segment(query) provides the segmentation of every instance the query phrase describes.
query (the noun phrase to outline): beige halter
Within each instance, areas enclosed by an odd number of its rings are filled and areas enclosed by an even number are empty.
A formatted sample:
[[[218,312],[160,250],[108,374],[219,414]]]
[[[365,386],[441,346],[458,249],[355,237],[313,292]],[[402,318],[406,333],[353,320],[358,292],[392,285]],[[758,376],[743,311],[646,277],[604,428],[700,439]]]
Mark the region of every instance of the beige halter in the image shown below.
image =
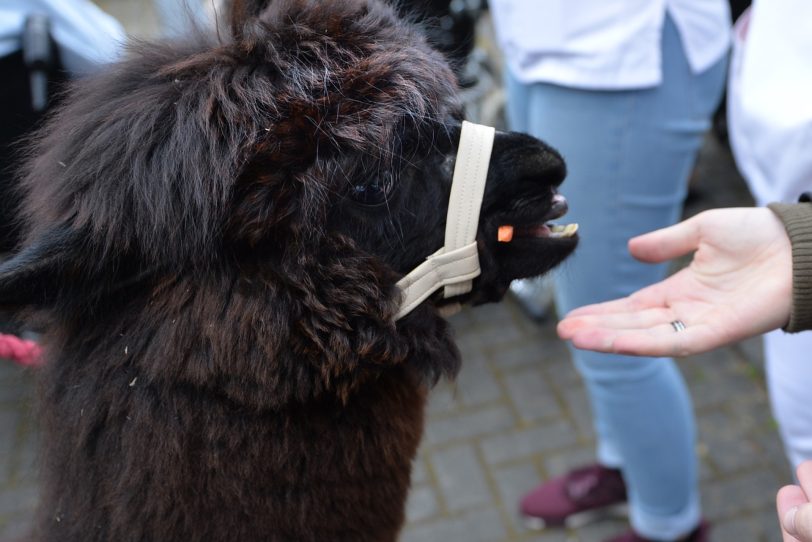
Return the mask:
[[[453,177],[448,209],[445,237],[445,245],[399,281],[397,285],[402,292],[402,305],[396,319],[400,319],[440,288],[444,286],[444,298],[468,293],[472,288],[472,280],[481,273],[476,240],[479,217],[495,133],[496,129],[463,121],[460,140]]]

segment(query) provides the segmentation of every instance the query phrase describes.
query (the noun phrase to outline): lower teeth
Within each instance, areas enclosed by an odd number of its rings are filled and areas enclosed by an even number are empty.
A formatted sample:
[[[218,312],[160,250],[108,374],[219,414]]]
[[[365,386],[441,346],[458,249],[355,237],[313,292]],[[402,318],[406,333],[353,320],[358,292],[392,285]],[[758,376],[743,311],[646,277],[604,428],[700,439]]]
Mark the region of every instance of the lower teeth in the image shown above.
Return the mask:
[[[579,227],[577,223],[572,223],[564,226],[560,225],[554,225],[549,227],[551,232],[550,237],[555,238],[566,238],[571,237],[577,232]]]

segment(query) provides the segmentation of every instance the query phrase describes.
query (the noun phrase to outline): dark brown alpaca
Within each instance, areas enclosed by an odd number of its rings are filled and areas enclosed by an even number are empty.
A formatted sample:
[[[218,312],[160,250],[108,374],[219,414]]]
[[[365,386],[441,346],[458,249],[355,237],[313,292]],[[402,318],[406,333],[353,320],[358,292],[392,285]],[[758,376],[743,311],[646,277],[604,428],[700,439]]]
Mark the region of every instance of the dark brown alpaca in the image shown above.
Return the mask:
[[[0,303],[46,318],[48,363],[42,372],[43,490],[36,540],[68,542],[243,541],[394,541],[402,524],[412,462],[421,436],[426,392],[440,376],[454,376],[460,361],[445,321],[437,313],[438,295],[396,322],[400,298],[395,282],[441,246],[461,116],[452,72],[415,29],[397,18],[391,8],[372,0],[235,1],[231,34],[184,44],[142,45],[104,75],[78,83],[34,146],[24,178],[28,232],[22,251],[0,268]],[[500,133],[496,137],[478,234],[482,272],[471,293],[451,300],[478,303],[500,299],[511,279],[546,272],[573,250],[577,240],[547,238],[544,221],[562,214],[552,197],[565,172],[560,156],[542,143],[525,135]],[[512,243],[496,243],[498,225],[517,225]]]

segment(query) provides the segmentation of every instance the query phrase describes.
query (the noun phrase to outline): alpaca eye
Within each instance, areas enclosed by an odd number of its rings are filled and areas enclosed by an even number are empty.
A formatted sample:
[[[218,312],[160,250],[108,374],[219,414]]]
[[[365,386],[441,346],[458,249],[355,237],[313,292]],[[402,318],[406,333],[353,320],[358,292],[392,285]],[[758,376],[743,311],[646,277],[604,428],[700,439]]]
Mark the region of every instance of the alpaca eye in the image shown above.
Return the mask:
[[[393,183],[388,177],[379,177],[373,178],[369,183],[360,183],[353,186],[350,191],[350,197],[357,202],[369,206],[373,206],[380,205],[386,202]]]

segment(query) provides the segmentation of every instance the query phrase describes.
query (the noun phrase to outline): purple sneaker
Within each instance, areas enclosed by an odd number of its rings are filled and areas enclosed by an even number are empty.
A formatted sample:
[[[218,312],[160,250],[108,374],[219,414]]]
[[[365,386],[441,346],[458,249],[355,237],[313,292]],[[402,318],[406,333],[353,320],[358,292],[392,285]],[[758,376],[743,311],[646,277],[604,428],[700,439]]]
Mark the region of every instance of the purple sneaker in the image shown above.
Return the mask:
[[[709,542],[710,538],[709,537],[710,527],[706,522],[702,521],[698,527],[688,535],[686,537],[679,539],[679,542]],[[616,537],[607,540],[606,542],[657,542],[656,540],[645,538],[630,530],[628,532]]]
[[[620,470],[607,468],[600,465],[593,465],[574,470],[563,476],[547,481],[525,495],[521,500],[520,509],[528,528],[536,530],[554,526],[562,526],[576,528],[607,516],[626,515],[626,488]]]

